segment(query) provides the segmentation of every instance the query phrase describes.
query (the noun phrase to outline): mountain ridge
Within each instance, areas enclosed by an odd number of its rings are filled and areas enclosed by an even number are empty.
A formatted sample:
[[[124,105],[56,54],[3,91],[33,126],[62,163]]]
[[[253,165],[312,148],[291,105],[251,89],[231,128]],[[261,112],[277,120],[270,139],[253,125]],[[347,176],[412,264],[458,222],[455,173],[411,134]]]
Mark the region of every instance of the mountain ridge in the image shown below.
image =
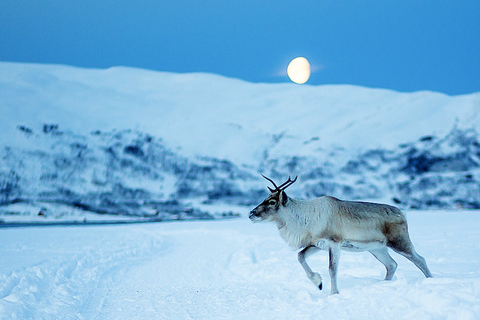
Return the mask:
[[[480,144],[476,127],[480,120],[480,93],[456,96],[424,91],[409,93],[342,85],[304,86],[292,84],[256,84],[209,74],[174,74],[123,67],[104,69],[85,69],[66,66],[4,63],[0,64],[0,120],[1,130],[0,193],[1,204],[8,206],[21,200],[30,203],[49,201],[86,209],[99,213],[145,216],[169,210],[178,216],[179,212],[212,218],[211,214],[200,209],[201,204],[223,203],[234,206],[251,206],[266,194],[260,172],[280,180],[289,175],[300,174],[298,186],[292,187],[292,195],[307,198],[328,194],[347,199],[385,201],[406,208],[480,208],[475,192],[479,189]]]

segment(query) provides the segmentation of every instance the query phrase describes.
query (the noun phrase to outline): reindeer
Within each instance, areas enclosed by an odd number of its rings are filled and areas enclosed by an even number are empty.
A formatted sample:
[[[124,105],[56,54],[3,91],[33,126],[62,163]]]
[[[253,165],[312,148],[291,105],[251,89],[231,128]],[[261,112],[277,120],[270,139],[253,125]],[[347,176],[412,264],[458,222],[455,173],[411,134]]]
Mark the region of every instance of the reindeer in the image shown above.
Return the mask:
[[[337,285],[337,271],[341,249],[354,252],[368,251],[385,266],[386,270],[385,280],[391,280],[398,265],[388,252],[389,247],[412,262],[420,269],[427,278],[432,276],[424,258],[415,251],[409,236],[406,217],[398,208],[389,205],[365,202],[343,201],[331,196],[324,196],[308,201],[298,200],[288,197],[284,191],[298,179],[289,179],[278,187],[273,180],[261,175],[274,185],[274,189],[267,187],[271,194],[264,201],[250,212],[249,217],[252,222],[269,221],[276,223],[281,237],[295,250],[301,249],[298,254],[298,260],[304,269],[308,278],[312,281],[315,286],[322,290],[322,278],[319,273],[313,272],[306,261],[307,257],[321,250],[327,250],[329,254],[329,273],[331,280],[331,295],[339,293]]]

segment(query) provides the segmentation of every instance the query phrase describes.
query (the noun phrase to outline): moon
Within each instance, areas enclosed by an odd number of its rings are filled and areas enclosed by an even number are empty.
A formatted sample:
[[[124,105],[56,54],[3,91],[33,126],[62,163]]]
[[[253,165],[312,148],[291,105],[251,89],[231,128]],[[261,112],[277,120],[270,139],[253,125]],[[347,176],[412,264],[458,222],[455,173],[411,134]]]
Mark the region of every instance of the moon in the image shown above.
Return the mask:
[[[303,57],[297,57],[290,62],[287,68],[287,74],[291,81],[298,84],[303,84],[307,82],[310,76],[311,71],[310,69],[310,65],[307,59]]]

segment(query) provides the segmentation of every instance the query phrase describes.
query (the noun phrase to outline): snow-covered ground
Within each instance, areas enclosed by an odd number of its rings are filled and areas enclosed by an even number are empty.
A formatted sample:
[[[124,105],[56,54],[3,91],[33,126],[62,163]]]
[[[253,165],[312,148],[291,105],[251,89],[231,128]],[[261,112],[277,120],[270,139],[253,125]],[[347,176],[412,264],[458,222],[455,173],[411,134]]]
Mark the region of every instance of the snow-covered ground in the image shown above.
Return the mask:
[[[407,215],[412,239],[418,252],[426,258],[434,278],[426,279],[412,263],[400,256],[392,253],[399,265],[393,281],[382,281],[386,270],[370,254],[342,252],[339,271],[340,295],[329,296],[328,258],[324,251],[310,258],[311,266],[322,274],[324,279],[324,291],[318,291],[306,277],[293,252],[282,240],[273,224],[253,224],[245,217],[230,220],[162,223],[141,225],[70,227],[24,228],[0,229],[0,319],[320,319],[480,319],[480,211],[408,211]]]
[[[403,208],[480,208],[480,133],[480,92],[454,97],[434,92],[405,93],[344,85],[302,86],[291,84],[255,84],[208,74],[175,74],[121,67],[99,70],[60,66],[0,62],[0,228],[9,222],[81,222],[76,225],[0,229],[0,319],[406,319],[480,319],[480,211],[408,211],[411,236],[418,252],[425,257],[435,278],[426,279],[412,263],[393,253],[399,265],[394,281],[383,281],[385,270],[370,254],[342,253],[339,274],[339,295],[329,296],[328,255],[320,253],[310,259],[312,267],[323,275],[325,291],[318,291],[306,277],[295,255],[280,238],[274,225],[249,223],[245,213],[267,193],[260,172],[280,182],[289,175],[300,175],[297,183],[288,190],[291,197],[308,198],[328,194],[344,198],[394,203]],[[225,220],[116,225],[93,225],[86,222],[156,219],[169,220],[226,218],[237,217]]]

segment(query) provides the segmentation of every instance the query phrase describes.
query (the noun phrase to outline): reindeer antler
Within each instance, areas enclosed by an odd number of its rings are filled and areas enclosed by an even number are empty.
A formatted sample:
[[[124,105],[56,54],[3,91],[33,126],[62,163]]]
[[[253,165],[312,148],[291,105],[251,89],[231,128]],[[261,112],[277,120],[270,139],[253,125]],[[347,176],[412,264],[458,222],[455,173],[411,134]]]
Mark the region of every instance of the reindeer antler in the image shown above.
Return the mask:
[[[262,174],[263,177],[267,180],[272,183],[275,188],[276,189],[272,189],[269,187],[267,187],[270,192],[272,193],[282,191],[289,187],[291,185],[297,180],[298,176],[296,176],[292,181],[289,175],[288,180],[279,186],[277,186],[273,180],[267,177]]]
[[[267,180],[272,183],[275,188],[276,189],[271,189],[271,188],[267,186],[267,187],[270,192],[270,193],[274,193],[277,189],[278,191],[278,188],[273,180],[269,178],[262,174],[261,173],[262,177],[263,177]]]

